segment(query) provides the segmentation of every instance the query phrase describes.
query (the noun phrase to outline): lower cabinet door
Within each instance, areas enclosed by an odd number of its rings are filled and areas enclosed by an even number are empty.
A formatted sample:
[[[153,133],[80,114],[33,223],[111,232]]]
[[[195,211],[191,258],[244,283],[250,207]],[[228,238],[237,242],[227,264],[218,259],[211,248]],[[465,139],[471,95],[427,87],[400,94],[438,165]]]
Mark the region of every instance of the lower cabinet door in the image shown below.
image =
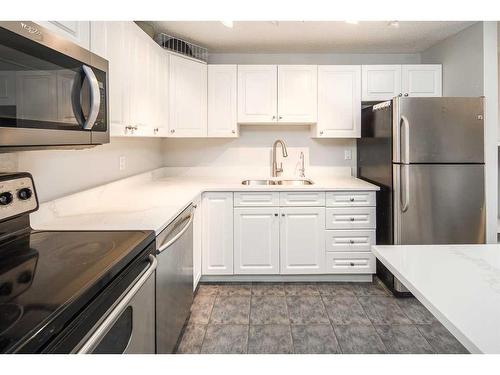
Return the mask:
[[[234,274],[279,274],[279,209],[275,207],[253,207],[249,208],[234,208]]]
[[[325,269],[325,243],[324,239],[325,227],[325,207],[282,207],[280,210],[280,268],[281,274],[311,274],[324,273]]]
[[[233,192],[209,192],[203,194],[202,205],[202,241],[203,245],[202,252],[202,275],[224,275],[233,274]]]

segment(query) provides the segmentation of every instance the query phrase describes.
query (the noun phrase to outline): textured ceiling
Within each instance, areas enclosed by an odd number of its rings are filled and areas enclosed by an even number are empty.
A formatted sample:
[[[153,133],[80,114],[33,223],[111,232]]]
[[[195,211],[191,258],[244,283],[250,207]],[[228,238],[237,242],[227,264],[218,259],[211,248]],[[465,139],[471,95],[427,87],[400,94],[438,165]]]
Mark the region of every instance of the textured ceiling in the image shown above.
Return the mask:
[[[418,53],[475,23],[473,22],[399,21],[399,27],[390,26],[388,21],[361,21],[357,24],[350,24],[340,21],[235,21],[232,29],[224,26],[220,21],[151,21],[156,32],[166,32],[194,43],[207,47],[211,53],[225,52],[254,53],[327,53],[331,52],[342,53]]]

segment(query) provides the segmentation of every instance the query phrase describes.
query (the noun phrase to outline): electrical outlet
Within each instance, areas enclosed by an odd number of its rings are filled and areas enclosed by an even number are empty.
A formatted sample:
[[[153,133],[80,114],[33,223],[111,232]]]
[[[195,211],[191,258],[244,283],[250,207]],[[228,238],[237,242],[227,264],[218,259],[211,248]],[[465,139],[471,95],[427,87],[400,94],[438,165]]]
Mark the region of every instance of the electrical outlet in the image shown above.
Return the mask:
[[[344,152],[344,159],[347,160],[351,160],[352,158],[352,150],[348,149],[347,148]]]
[[[126,169],[126,157],[124,156],[120,156],[119,159],[119,170],[122,171]]]

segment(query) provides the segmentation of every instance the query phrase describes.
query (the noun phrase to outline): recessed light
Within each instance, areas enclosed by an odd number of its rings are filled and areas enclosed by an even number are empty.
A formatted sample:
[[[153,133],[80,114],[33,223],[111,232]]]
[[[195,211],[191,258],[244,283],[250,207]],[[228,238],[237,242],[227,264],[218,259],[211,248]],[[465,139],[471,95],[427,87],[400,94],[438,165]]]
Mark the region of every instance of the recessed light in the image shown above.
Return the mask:
[[[396,28],[400,27],[399,26],[399,22],[397,21],[390,21],[388,24],[388,26]]]
[[[345,22],[349,24],[357,25],[359,22],[360,21],[354,20],[346,20]]]
[[[233,21],[220,21],[223,25],[229,28],[233,28]]]

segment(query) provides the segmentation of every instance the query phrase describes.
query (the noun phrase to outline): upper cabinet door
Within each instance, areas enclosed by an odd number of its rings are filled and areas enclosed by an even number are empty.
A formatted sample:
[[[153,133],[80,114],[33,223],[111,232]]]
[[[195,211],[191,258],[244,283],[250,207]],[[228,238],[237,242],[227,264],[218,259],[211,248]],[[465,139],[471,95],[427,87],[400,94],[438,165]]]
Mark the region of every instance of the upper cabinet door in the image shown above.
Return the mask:
[[[337,137],[351,138],[360,137],[361,121],[361,66],[351,65],[324,65],[318,67],[318,120],[314,136],[326,138]]]
[[[401,71],[402,73],[401,65],[362,65],[362,101],[380,101],[389,100],[402,94],[401,77]]]
[[[238,123],[271,123],[277,121],[277,65],[238,65]]]
[[[208,137],[237,137],[237,65],[208,65]]]
[[[315,123],[317,120],[317,97],[318,69],[316,65],[280,65],[278,68],[278,122],[287,123]]]
[[[130,61],[130,34],[132,30],[125,21],[92,21],[91,28],[91,39],[90,44],[92,52],[108,60],[109,68],[109,75],[108,73],[109,86],[108,91],[110,128],[111,136],[118,136],[125,135],[125,126],[130,124],[130,111],[129,98],[131,90],[129,86],[130,80],[130,67],[123,61]]]
[[[170,55],[169,104],[169,136],[176,137],[203,137],[207,135],[207,65],[187,58],[183,58],[175,55]]]
[[[37,21],[37,23],[58,35],[65,38],[70,40],[77,44],[86,49],[90,49],[90,21]]]
[[[439,63],[434,65],[428,64],[424,64],[420,65],[416,64],[417,65],[402,65],[402,86],[403,96],[418,97],[438,97],[442,96],[442,67]]]

